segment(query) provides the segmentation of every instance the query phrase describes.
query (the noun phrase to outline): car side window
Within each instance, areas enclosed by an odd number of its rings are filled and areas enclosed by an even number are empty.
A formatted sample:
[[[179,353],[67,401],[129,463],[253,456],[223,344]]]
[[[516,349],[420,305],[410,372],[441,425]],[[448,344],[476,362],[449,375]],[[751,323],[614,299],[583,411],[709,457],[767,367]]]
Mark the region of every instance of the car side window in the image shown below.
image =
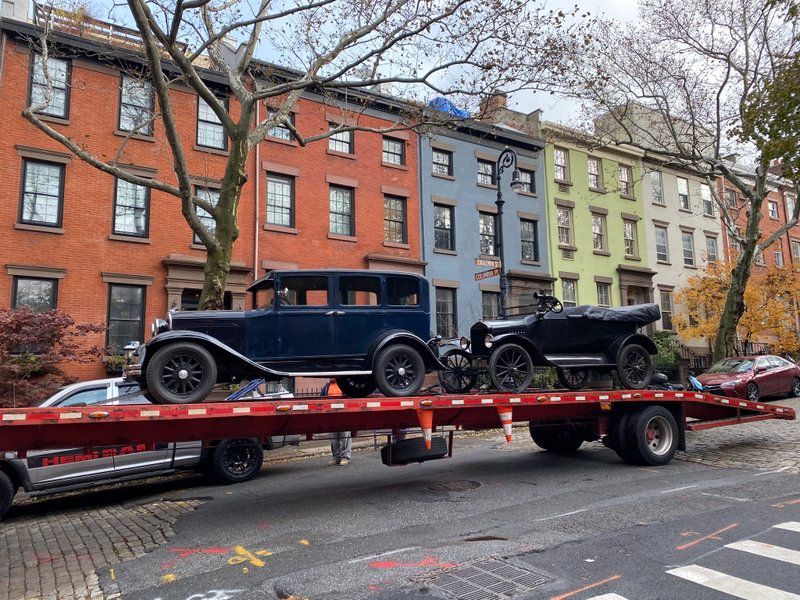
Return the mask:
[[[415,306],[419,305],[419,280],[415,278],[396,276],[389,276],[387,279],[387,304],[393,306]]]
[[[381,303],[380,290],[380,278],[367,276],[343,276],[339,278],[339,304],[343,306],[379,306]]]
[[[772,365],[766,357],[761,357],[756,360],[756,364],[755,365],[757,369],[763,367],[767,369],[771,369]]]
[[[65,407],[81,405],[91,405],[103,403],[107,401],[107,387],[105,386],[99,388],[94,388],[80,391],[64,399],[56,405],[60,407]]]
[[[778,357],[773,356],[768,358],[769,361],[772,367],[777,368],[782,368],[788,365],[788,363],[782,359]]]
[[[328,278],[324,276],[287,276],[281,278],[279,285],[280,287],[278,294],[280,298],[280,302],[282,306],[329,306],[328,291]]]
[[[149,404],[150,402],[141,394],[136,394],[136,395],[121,399],[116,403],[120,405],[139,404]],[[120,397],[130,394],[134,394],[140,391],[140,388],[138,384],[120,384],[118,387]]]

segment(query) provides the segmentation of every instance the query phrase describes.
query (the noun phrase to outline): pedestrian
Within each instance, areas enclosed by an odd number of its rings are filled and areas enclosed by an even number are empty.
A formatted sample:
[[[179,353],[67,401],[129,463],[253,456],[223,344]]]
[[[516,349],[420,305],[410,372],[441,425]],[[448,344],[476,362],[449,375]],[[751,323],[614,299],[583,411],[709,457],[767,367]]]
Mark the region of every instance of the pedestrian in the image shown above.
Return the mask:
[[[328,464],[332,465],[344,466],[348,465],[351,459],[352,451],[352,438],[350,430],[342,432],[335,432],[331,434],[331,443],[332,461]],[[331,379],[323,388],[322,395],[329,397],[340,397],[343,395],[335,380]]]

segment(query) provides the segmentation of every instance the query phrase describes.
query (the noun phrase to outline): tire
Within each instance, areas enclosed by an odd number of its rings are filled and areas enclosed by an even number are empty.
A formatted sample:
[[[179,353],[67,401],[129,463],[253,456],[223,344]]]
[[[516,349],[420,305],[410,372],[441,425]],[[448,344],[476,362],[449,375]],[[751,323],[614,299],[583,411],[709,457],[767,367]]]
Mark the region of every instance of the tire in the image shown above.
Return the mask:
[[[227,483],[238,483],[250,480],[261,470],[264,457],[264,451],[256,438],[245,438],[241,439],[228,439],[221,441],[214,451],[210,459],[210,474],[219,481]]]
[[[624,461],[630,463],[634,460],[627,445],[627,428],[631,412],[625,411],[618,415],[612,423],[611,430],[606,445],[615,451],[618,456]]]
[[[520,345],[510,343],[498,347],[491,355],[489,362],[489,369],[492,382],[497,389],[504,392],[523,392],[530,386],[533,378],[533,362],[528,352]]]
[[[625,444],[626,461],[633,464],[652,466],[667,464],[674,457],[679,441],[679,429],[674,417],[671,412],[662,406],[650,406],[637,409],[631,413],[626,429]]]
[[[474,388],[477,381],[478,375],[477,371],[472,367],[472,356],[467,352],[460,349],[452,349],[444,354],[441,360],[448,367],[438,371],[438,377],[440,384],[444,391],[451,394],[465,394]]]
[[[444,458],[448,453],[448,447],[445,438],[438,436],[432,436],[430,451],[425,446],[424,438],[418,437],[403,440],[392,443],[392,465],[406,464],[416,462],[420,463],[430,460],[434,460]],[[389,465],[388,458],[388,446],[384,446],[381,450],[382,463]]]
[[[573,454],[578,450],[584,441],[580,435],[577,429],[568,425],[558,426],[535,426],[529,423],[529,429],[531,437],[535,444],[544,450],[559,454]]]
[[[158,404],[189,404],[199,402],[207,398],[216,383],[217,377],[217,365],[211,354],[202,346],[189,342],[176,342],[165,346],[156,351],[146,368],[145,379],[147,386],[146,397]]]
[[[556,373],[559,383],[565,388],[569,390],[579,390],[585,385],[589,378],[589,369],[581,368],[557,368]]]
[[[0,521],[10,508],[18,488],[6,472],[0,471]]]
[[[759,388],[757,384],[751,382],[747,385],[746,392],[746,400],[753,402],[758,402],[760,397],[760,392]]]
[[[409,345],[403,344],[393,344],[380,351],[375,361],[374,370],[374,376],[378,387],[383,394],[388,397],[406,397],[416,395],[422,387],[426,373],[424,361],[419,352]]]
[[[653,361],[651,355],[643,346],[636,344],[630,344],[623,347],[619,353],[617,363],[617,371],[621,384],[624,389],[645,389],[650,382],[654,373]]]
[[[794,377],[792,381],[791,387],[789,393],[791,397],[800,397],[800,378]]]
[[[336,383],[343,394],[350,398],[362,398],[370,396],[375,390],[377,386],[375,379],[371,376],[342,376],[335,379]]]

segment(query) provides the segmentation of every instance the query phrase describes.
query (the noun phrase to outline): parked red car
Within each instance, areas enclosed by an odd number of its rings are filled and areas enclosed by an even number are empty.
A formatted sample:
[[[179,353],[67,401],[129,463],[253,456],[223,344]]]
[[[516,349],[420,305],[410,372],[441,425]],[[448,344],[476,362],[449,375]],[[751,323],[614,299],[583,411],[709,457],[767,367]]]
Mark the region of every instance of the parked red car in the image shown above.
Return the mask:
[[[789,395],[795,397],[800,396],[800,366],[786,359],[772,355],[730,357],[719,361],[703,374],[697,377],[708,393],[732,396],[754,401],[764,397],[784,396]]]

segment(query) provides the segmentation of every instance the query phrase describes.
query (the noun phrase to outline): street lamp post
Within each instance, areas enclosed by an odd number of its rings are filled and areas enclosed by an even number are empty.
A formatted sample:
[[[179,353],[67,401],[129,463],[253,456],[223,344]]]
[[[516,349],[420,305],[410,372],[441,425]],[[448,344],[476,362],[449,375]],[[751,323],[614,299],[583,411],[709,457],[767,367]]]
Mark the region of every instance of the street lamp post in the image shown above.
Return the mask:
[[[503,223],[503,207],[505,202],[502,196],[501,176],[504,171],[514,165],[510,186],[513,191],[520,192],[524,187],[517,164],[517,153],[511,148],[505,147],[496,162],[496,173],[497,195],[496,203],[497,209],[497,234],[495,238],[495,250],[500,262],[500,272],[499,279],[500,295],[499,318],[504,319],[506,315],[508,286],[507,282],[504,252]]]

